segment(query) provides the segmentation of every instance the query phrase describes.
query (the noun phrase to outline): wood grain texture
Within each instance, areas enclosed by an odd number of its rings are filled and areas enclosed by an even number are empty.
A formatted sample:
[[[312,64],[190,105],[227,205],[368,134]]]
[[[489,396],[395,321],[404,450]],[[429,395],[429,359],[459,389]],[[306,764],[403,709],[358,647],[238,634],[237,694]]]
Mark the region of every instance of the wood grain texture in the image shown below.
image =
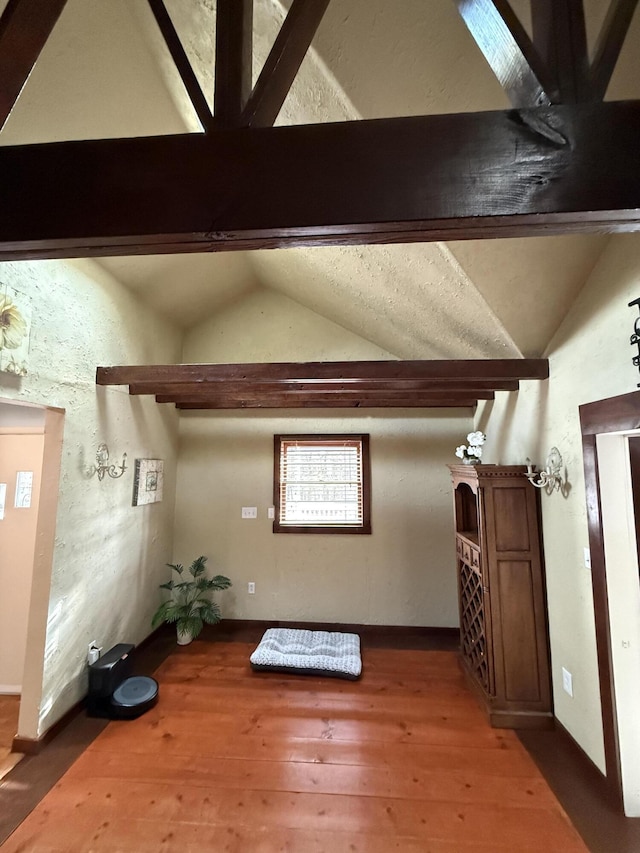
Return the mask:
[[[204,135],[194,134],[134,139],[96,140],[0,147],[0,166],[3,202],[0,212],[0,259],[92,256],[168,252],[240,250],[307,245],[337,245],[484,238],[603,231],[632,231],[640,229],[639,101],[613,103],[566,105],[497,112],[391,118],[323,124],[225,130]]]
[[[364,673],[360,682],[252,673],[247,662],[254,643],[199,640],[174,652],[155,672],[161,686],[158,706],[136,721],[110,723],[2,847],[2,852],[140,853],[214,851],[359,851],[373,853],[393,850],[442,853],[536,853],[542,849],[584,853],[587,849],[514,733],[491,729],[465,686],[453,652],[363,648]]]

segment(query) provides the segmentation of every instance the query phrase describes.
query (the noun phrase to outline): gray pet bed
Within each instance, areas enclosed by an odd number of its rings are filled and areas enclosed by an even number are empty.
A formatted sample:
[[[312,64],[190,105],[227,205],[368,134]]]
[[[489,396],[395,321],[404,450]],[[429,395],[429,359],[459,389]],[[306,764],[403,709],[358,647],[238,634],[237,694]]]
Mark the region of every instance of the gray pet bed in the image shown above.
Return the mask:
[[[253,670],[336,677],[354,680],[360,677],[362,668],[360,652],[360,639],[358,634],[283,628],[270,628],[265,632],[259,645],[250,657],[250,662]]]

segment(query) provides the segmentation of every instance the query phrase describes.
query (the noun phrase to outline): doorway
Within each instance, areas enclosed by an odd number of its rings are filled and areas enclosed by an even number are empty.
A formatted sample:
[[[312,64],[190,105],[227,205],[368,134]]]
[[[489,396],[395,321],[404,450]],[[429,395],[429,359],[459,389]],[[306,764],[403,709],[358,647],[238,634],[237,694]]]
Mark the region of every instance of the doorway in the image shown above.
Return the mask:
[[[14,766],[19,757],[10,751],[21,734],[28,739],[37,739],[39,711],[42,688],[43,663],[57,505],[64,414],[61,410],[0,399],[0,581],[3,591],[0,603],[0,776]]]
[[[628,816],[640,816],[640,766],[640,732],[636,732],[637,709],[640,704],[640,593],[634,499],[632,484],[632,459],[635,460],[636,436],[640,434],[640,391],[578,407],[581,425],[594,606],[607,784],[612,794]]]

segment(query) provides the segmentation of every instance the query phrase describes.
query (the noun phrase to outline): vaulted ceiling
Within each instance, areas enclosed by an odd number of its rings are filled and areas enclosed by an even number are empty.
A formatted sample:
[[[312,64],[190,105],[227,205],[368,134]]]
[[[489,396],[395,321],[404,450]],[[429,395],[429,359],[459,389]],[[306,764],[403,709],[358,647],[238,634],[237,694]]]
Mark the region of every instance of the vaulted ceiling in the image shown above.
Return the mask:
[[[318,246],[236,252],[123,256],[99,259],[115,277],[185,329],[259,287],[277,291],[403,359],[492,358],[536,357],[542,354],[610,238],[602,233],[360,246]],[[454,0],[331,0],[276,123],[280,126],[376,118],[507,110],[510,102],[466,27]],[[198,130],[198,120],[145,0],[69,0],[0,136],[0,145],[107,137],[179,133]],[[212,102],[216,0],[165,0],[167,8],[204,92]],[[640,98],[640,14],[636,11],[605,97],[607,101]],[[290,5],[279,0],[254,0],[254,79],[258,74]],[[592,51],[609,6],[604,1],[586,0],[587,33]],[[510,3],[527,31],[532,32],[529,2]],[[302,196],[309,191],[303,180],[297,189]],[[211,169],[225,170],[225,163],[215,162]]]

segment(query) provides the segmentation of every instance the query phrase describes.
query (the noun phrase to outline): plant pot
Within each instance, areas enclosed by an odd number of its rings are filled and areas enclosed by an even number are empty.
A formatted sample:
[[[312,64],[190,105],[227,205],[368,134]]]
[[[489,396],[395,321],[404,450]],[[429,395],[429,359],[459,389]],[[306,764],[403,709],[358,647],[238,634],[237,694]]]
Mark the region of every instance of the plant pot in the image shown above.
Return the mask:
[[[177,645],[186,645],[191,643],[193,639],[192,633],[188,630],[182,632],[177,626]]]

